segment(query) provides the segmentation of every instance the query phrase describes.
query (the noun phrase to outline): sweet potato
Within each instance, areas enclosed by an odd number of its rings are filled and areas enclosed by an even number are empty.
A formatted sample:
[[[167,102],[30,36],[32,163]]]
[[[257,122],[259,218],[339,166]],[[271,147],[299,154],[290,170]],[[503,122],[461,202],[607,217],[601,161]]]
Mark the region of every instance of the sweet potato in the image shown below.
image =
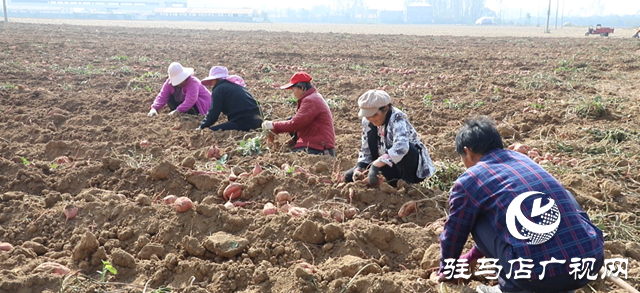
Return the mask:
[[[209,149],[207,153],[207,158],[212,158],[219,159],[220,157],[220,152],[217,146],[216,145],[212,145]]]
[[[78,208],[72,205],[66,205],[63,212],[65,215],[67,220],[75,218],[75,217],[78,213]]]
[[[180,197],[176,199],[174,203],[174,207],[176,210],[176,211],[181,213],[189,210],[192,209],[193,205],[193,202],[187,197]]]
[[[259,175],[262,171],[262,169],[257,160],[254,167],[254,169],[252,171],[253,176],[255,176]]]
[[[354,217],[354,216],[358,214],[358,209],[354,207],[350,207],[348,208],[343,211],[345,219],[350,219]]]
[[[415,201],[409,201],[402,205],[399,211],[398,212],[398,217],[403,218],[409,215],[415,211],[417,207],[417,202]]]
[[[529,148],[529,146],[519,143],[514,143],[508,147],[509,149],[526,155]]]
[[[57,164],[64,164],[69,163],[72,161],[66,156],[62,156],[55,158],[54,161]]]
[[[337,209],[335,209],[331,211],[331,218],[337,221],[338,222],[343,222],[345,217],[343,212]]]
[[[61,264],[53,262],[44,262],[37,266],[36,270],[55,274],[61,276],[68,274],[71,270],[67,267]]]
[[[163,203],[166,204],[173,204],[176,200],[178,197],[174,195],[169,195],[163,198]]]
[[[277,212],[277,208],[273,204],[269,202],[270,203],[265,204],[263,208],[263,212],[265,215],[269,215],[276,214]]]
[[[13,245],[9,243],[4,242],[0,242],[0,251],[9,251],[13,249]]]
[[[140,147],[146,147],[150,146],[150,142],[147,140],[142,140],[140,143]]]
[[[308,210],[305,208],[292,206],[292,207],[289,208],[287,213],[292,216],[295,217],[299,217],[305,214]]]
[[[275,196],[275,201],[280,204],[285,204],[292,201],[292,199],[290,193],[286,191],[279,191]]]
[[[223,198],[226,200],[235,199],[239,198],[242,192],[243,187],[242,184],[238,183],[231,183],[230,185],[226,187],[223,193]]]

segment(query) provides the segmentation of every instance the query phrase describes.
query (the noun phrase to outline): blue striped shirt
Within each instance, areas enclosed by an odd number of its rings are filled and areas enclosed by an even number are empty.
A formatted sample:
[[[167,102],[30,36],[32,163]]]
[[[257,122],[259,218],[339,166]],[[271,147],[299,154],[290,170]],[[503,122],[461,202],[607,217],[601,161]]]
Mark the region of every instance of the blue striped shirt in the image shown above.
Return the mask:
[[[458,259],[477,218],[482,215],[488,218],[501,240],[511,245],[511,250],[507,258],[514,260],[520,258],[533,260],[534,267],[530,269],[532,278],[538,280],[543,268],[540,261],[548,261],[552,258],[567,261],[563,264],[550,263],[546,265],[544,278],[570,273],[571,258],[603,258],[604,241],[602,233],[589,219],[586,213],[580,208],[572,194],[565,189],[560,182],[525,155],[510,150],[496,149],[484,155],[477,164],[470,168],[456,180],[450,195],[450,213],[440,237],[441,251],[441,272],[444,266],[444,259]],[[518,239],[509,232],[507,226],[507,209],[515,197],[530,191],[542,192],[543,196],[530,196],[522,202],[520,209],[529,221],[540,224],[547,213],[536,217],[531,217],[535,198],[541,198],[537,206],[545,207],[551,198],[557,206],[561,220],[556,232],[548,241],[536,245],[527,244],[531,239]],[[516,225],[521,234],[526,234],[517,219]],[[509,273],[511,267],[503,265],[503,271]],[[513,270],[519,269],[517,261],[513,265]]]

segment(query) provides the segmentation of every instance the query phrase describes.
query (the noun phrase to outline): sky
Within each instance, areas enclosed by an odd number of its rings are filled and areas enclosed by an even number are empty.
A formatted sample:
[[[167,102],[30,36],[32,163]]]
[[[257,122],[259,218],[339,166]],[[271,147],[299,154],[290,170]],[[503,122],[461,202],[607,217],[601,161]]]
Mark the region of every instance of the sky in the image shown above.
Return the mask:
[[[556,9],[567,16],[584,16],[618,14],[620,15],[637,14],[640,18],[640,0],[551,0],[552,13],[555,13]],[[238,0],[226,2],[207,0],[189,0],[189,7],[205,7],[238,8],[244,7],[267,10],[292,8],[293,9],[310,8],[321,5],[332,5],[340,0],[308,0],[304,1],[296,0]],[[495,11],[501,11],[506,15],[514,15],[530,13],[532,16],[545,15],[549,5],[549,0],[486,0],[486,6]],[[369,8],[383,10],[403,10],[403,0],[364,0],[364,2]]]

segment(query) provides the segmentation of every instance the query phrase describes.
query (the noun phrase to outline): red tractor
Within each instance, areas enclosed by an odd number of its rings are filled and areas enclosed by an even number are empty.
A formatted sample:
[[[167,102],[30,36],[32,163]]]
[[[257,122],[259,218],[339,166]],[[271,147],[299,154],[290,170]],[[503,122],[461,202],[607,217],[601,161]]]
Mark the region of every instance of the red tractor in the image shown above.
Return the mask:
[[[591,27],[590,26],[587,32],[585,32],[585,36],[589,36],[591,34],[599,34],[600,36],[607,37],[609,34],[614,32],[614,29],[612,28],[606,27],[602,27],[601,24],[597,24],[595,28]]]

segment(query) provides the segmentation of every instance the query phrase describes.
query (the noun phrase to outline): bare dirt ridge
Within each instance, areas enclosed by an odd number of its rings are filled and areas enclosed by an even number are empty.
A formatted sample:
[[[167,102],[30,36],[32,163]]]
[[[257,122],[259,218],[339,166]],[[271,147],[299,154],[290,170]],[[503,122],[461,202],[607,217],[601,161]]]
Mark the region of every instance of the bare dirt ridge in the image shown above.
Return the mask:
[[[0,25],[0,171],[0,292],[147,292],[169,286],[176,292],[439,292],[440,287],[425,280],[438,261],[438,237],[447,207],[447,187],[463,170],[453,147],[455,132],[470,114],[485,114],[497,120],[506,145],[518,142],[537,149],[540,164],[562,181],[607,236],[607,257],[629,258],[629,283],[638,286],[640,252],[638,228],[639,95],[640,42],[621,38],[568,38],[386,35],[209,30],[4,23]],[[269,119],[284,119],[296,111],[290,92],[275,89],[298,70],[307,70],[333,110],[337,136],[336,159],[288,153],[285,134],[278,137],[275,145],[257,155],[249,142],[266,141],[260,132],[194,132],[200,118],[183,116],[169,117],[166,109],[152,119],[145,114],[165,79],[167,65],[174,60],[195,69],[197,76],[203,79],[211,66],[223,65],[243,77]],[[426,184],[372,187],[334,182],[336,171],[354,166],[361,140],[356,98],[368,89],[385,89],[409,116],[440,170]],[[280,191],[288,191],[293,199],[288,211],[265,216],[262,208]],[[242,185],[241,206],[226,207],[223,195],[232,171]],[[195,207],[181,214],[161,200],[168,195],[190,197]],[[612,284],[598,280],[577,292],[624,292]],[[402,219],[397,214],[403,204],[418,200],[417,210]],[[469,292],[484,279],[473,279],[468,287],[448,284],[448,292]],[[227,161],[206,158],[210,146],[216,145]],[[109,260],[118,273],[98,274]],[[264,172],[252,175],[257,161]],[[238,151],[243,140],[248,155]],[[357,209],[356,216],[347,216],[349,208]],[[75,206],[78,215],[64,215]]]

